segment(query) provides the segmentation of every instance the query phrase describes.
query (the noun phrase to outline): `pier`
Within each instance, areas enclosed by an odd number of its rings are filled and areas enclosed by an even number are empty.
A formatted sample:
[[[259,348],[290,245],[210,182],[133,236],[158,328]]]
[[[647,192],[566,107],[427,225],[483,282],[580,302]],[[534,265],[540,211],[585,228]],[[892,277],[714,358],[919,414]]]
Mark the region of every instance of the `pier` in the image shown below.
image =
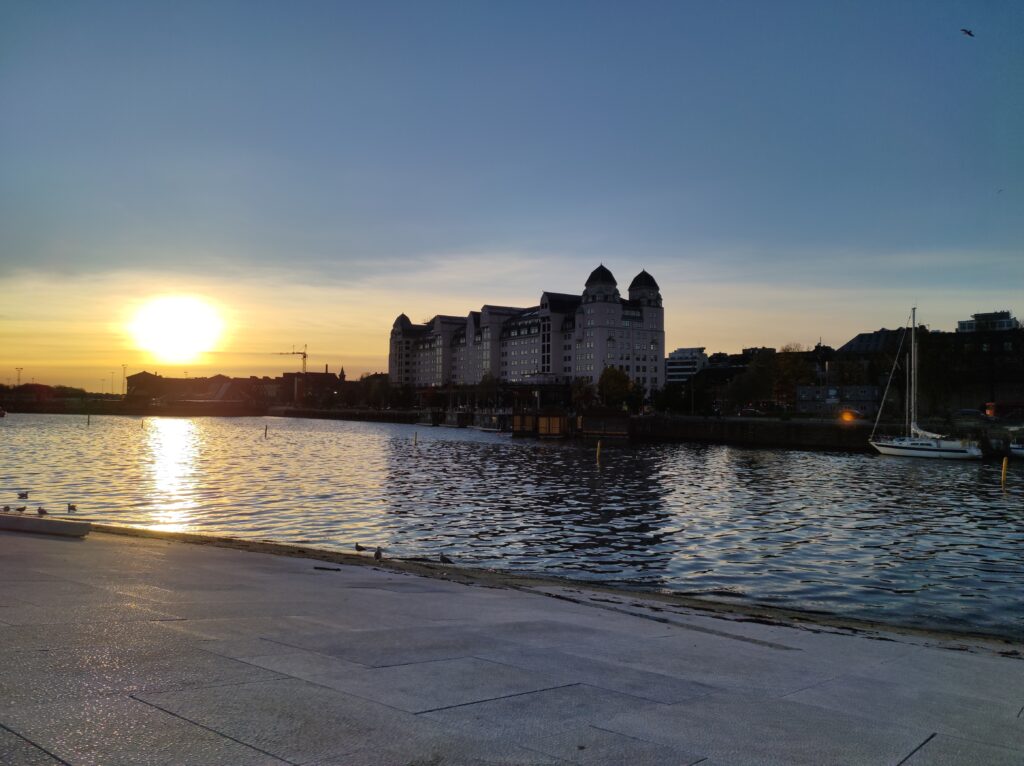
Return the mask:
[[[613,591],[593,591],[563,583],[478,577],[438,564],[370,566],[370,559],[237,542],[204,545],[93,532],[84,542],[0,532],[0,654],[0,762],[13,766],[149,764],[376,766],[499,764],[901,764],[1024,763],[1024,664],[1021,645],[920,631],[901,632],[769,612],[716,611]]]

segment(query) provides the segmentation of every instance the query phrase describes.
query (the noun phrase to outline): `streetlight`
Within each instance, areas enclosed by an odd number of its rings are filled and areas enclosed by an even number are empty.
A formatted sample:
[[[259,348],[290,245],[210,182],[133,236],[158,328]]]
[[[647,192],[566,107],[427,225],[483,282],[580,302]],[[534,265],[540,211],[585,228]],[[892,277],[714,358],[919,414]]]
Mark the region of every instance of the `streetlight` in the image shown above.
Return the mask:
[[[16,367],[17,375],[17,385],[20,386],[21,384],[21,372],[22,372],[24,368],[22,367]]]
[[[126,396],[126,374],[127,364],[122,364],[122,396]]]

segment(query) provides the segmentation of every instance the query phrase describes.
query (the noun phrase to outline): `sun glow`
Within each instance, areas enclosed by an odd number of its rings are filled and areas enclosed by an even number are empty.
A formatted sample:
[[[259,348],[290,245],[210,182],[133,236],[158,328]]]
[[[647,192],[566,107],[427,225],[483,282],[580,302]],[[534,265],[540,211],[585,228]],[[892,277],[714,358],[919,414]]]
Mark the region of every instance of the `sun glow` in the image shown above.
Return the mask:
[[[153,298],[145,302],[135,314],[128,327],[137,347],[152,354],[159,361],[170,363],[194,362],[203,352],[215,349],[226,325],[217,310],[211,303],[199,297],[182,295],[167,295]]]

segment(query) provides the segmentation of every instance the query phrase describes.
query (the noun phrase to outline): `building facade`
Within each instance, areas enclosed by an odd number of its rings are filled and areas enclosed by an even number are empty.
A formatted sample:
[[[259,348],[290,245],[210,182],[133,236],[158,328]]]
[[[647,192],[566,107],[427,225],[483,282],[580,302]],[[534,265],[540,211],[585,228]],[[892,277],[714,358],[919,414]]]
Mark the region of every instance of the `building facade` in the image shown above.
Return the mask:
[[[679,348],[670,353],[665,361],[665,383],[684,383],[709,365],[709,359],[705,353],[705,347],[694,347],[692,348]]]
[[[853,410],[865,417],[874,417],[879,409],[882,390],[879,386],[871,385],[823,386],[801,385],[796,387],[796,411],[803,414],[831,417],[844,410]]]
[[[1014,330],[1021,329],[1020,321],[1013,317],[1010,311],[996,311],[998,312],[980,313],[972,315],[971,319],[958,321],[957,333]]]
[[[647,394],[662,387],[665,381],[664,354],[664,311],[658,283],[644,270],[629,285],[627,298],[622,298],[613,274],[601,264],[588,278],[581,294],[543,292],[537,306],[525,308],[487,305],[462,317],[439,315],[424,324],[413,324],[404,313],[396,319],[391,330],[389,357],[389,380],[396,385],[410,385],[417,388],[476,384],[487,379],[524,384],[567,383],[579,378],[596,384],[606,366],[620,369]]]

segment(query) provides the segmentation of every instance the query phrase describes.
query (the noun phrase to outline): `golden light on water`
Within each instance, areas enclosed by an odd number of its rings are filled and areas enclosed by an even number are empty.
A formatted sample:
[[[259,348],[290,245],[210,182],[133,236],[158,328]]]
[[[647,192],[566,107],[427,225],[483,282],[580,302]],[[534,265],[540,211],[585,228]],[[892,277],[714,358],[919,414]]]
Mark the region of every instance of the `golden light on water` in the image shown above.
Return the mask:
[[[189,419],[154,418],[146,420],[147,436],[154,503],[151,527],[167,531],[186,531],[194,517],[197,506],[194,494],[196,465],[199,449],[199,437],[195,423]]]
[[[137,347],[149,353],[158,361],[169,363],[187,363],[196,361],[203,352],[215,350],[225,328],[225,323],[217,309],[212,303],[200,297],[187,295],[164,295],[147,300],[137,311],[128,325],[128,329]]]

